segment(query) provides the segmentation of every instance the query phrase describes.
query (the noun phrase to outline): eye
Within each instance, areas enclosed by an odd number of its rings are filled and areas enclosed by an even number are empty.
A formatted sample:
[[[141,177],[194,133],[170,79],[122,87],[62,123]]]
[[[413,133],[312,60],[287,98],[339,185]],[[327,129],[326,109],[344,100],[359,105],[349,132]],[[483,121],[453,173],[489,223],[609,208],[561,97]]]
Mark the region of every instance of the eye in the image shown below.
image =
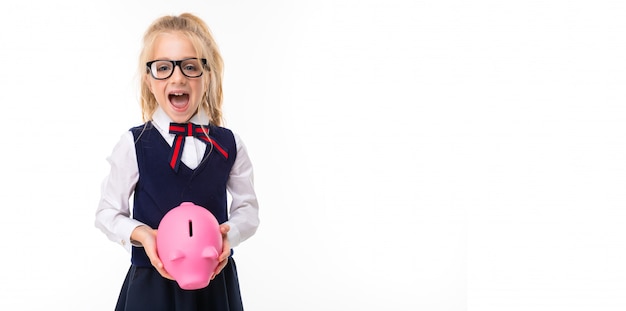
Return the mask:
[[[185,70],[189,71],[193,71],[197,70],[197,67],[195,65],[191,64],[186,64],[184,67]]]
[[[191,59],[191,60],[184,61],[181,65],[182,70],[188,73],[194,74],[195,75],[202,71],[199,61],[195,59]]]
[[[161,65],[157,65],[156,70],[156,71],[161,72],[166,71],[170,71],[171,69],[171,65],[165,64],[159,64]]]
[[[151,70],[156,73],[163,72],[168,72],[172,70],[172,65],[170,62],[166,61],[157,61],[153,63],[151,67]]]

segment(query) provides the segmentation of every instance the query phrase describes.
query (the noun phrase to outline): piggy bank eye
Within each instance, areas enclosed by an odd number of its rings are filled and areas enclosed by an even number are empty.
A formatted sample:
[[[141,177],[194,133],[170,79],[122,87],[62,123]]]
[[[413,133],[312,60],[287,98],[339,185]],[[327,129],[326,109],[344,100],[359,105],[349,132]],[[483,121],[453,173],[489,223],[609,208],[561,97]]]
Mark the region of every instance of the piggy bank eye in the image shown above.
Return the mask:
[[[188,221],[189,231],[189,237],[192,237],[193,235],[193,225],[191,220]]]

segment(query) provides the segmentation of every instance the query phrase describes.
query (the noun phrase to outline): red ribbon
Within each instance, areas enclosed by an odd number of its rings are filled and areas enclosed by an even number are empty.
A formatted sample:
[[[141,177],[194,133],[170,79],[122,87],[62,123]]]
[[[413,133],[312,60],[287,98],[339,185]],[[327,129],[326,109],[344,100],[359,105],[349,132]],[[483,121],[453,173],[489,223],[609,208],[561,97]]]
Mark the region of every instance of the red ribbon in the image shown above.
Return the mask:
[[[209,129],[208,125],[199,125],[191,123],[170,123],[169,133],[176,134],[172,147],[170,159],[170,167],[177,173],[180,163],[184,145],[184,138],[188,136],[192,136],[199,139],[208,145],[212,145],[215,149],[227,159],[228,159],[228,154],[214,139],[209,136]]]

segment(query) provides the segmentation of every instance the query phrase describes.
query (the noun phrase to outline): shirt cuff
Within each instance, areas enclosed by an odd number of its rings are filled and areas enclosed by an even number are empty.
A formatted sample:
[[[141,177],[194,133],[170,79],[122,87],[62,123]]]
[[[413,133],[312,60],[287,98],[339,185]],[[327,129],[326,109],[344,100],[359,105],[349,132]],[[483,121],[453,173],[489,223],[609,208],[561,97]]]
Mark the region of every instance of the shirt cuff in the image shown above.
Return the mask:
[[[119,243],[129,252],[131,251],[131,246],[141,247],[142,245],[136,242],[132,242],[130,238],[132,233],[135,228],[144,224],[136,220],[128,217],[124,223],[120,224],[121,228],[120,232],[121,236]]]

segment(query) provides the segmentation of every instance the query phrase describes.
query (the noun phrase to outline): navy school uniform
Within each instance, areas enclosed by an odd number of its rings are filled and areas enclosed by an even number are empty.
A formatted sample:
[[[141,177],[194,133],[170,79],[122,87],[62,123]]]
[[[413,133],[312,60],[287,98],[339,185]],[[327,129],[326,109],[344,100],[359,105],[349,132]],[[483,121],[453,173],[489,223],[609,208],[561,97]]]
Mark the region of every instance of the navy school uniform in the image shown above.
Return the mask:
[[[134,191],[133,217],[156,230],[160,221],[168,211],[184,202],[192,202],[211,211],[220,224],[228,220],[226,187],[231,169],[236,157],[236,145],[233,133],[227,129],[209,125],[209,135],[217,146],[207,146],[203,160],[197,168],[192,170],[183,163],[179,164],[177,172],[170,167],[171,147],[149,121],[148,123],[131,129],[136,142],[135,146],[139,171],[139,178]],[[176,282],[162,277],[151,264],[143,248],[133,246],[131,260],[132,264],[125,279],[117,302],[116,311],[201,310],[222,311],[243,310],[236,267],[234,260],[231,255],[225,268],[205,288],[196,290],[182,290]]]

